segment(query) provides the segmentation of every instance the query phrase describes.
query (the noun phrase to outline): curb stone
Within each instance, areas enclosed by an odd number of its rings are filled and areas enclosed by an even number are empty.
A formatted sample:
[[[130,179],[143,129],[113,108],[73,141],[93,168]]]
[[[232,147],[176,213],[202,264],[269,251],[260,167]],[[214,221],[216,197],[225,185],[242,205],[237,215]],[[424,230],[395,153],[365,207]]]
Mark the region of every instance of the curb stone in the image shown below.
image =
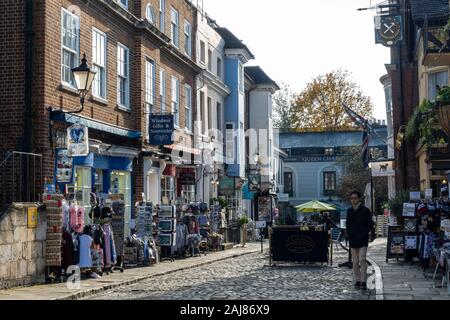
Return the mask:
[[[382,275],[380,267],[375,263],[375,261],[369,258],[366,258],[367,262],[374,268],[375,274],[375,284],[376,300],[384,300],[384,295],[383,286]]]
[[[164,275],[170,274],[175,272],[187,270],[202,266],[208,265],[213,263],[222,261],[246,255],[255,253],[260,252],[260,249],[258,248],[246,252],[238,253],[225,257],[214,260],[207,261],[196,264],[189,266],[180,267],[172,270],[160,272],[144,276],[142,276],[129,280],[103,286],[98,288],[93,289],[89,289],[79,292],[52,299],[50,300],[75,300],[90,296],[95,294],[113,289],[130,285],[135,284],[141,281],[153,278]]]

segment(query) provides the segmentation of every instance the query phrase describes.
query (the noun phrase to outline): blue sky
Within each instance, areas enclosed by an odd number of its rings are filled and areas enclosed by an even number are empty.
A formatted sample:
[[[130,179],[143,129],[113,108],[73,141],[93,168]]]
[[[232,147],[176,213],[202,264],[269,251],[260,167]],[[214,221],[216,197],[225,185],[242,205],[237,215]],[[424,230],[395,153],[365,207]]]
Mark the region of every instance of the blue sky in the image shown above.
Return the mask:
[[[229,29],[249,47],[257,58],[248,65],[259,65],[278,83],[284,82],[290,85],[294,90],[299,91],[314,77],[340,68],[349,70],[353,74],[353,79],[361,88],[366,95],[371,97],[374,103],[374,116],[378,119],[386,119],[384,94],[382,85],[379,81],[380,77],[386,73],[385,64],[390,61],[388,48],[375,44],[374,27],[374,19],[375,11],[356,11],[357,8],[370,6],[382,2],[374,0],[220,0],[204,0],[204,9],[220,25]]]

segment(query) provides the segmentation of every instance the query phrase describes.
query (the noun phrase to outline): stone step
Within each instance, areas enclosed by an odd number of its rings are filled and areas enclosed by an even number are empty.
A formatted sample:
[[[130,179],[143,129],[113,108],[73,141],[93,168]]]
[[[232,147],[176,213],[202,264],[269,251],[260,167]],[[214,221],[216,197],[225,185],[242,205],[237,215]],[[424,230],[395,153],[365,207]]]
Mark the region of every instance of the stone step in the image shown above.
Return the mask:
[[[233,249],[234,245],[234,243],[223,243],[222,246],[222,250],[226,250]]]

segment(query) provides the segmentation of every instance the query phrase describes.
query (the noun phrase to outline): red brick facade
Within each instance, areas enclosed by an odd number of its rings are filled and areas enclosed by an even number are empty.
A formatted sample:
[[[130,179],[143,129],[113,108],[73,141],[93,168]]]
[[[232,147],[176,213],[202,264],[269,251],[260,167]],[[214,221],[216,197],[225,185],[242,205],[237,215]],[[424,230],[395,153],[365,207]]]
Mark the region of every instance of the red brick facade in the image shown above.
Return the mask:
[[[132,141],[100,132],[90,131],[89,136],[104,142],[141,149],[145,144],[146,127],[145,104],[145,59],[154,60],[156,67],[156,94],[160,89],[159,69],[164,69],[166,74],[166,110],[170,111],[171,95],[171,79],[174,75],[180,82],[180,127],[184,129],[184,85],[189,84],[195,93],[195,77],[199,70],[194,63],[196,57],[188,58],[184,55],[184,20],[189,21],[192,27],[191,38],[193,56],[195,53],[194,46],[196,10],[185,0],[166,0],[165,21],[165,35],[159,32],[159,0],[129,0],[128,12],[113,0],[96,1],[68,0],[33,0],[33,83],[32,87],[33,123],[33,144],[32,151],[44,155],[44,176],[47,181],[53,181],[54,149],[57,143],[56,139],[50,140],[50,120],[49,107],[71,111],[77,110],[80,106],[77,91],[61,87],[61,37],[61,22],[62,8],[67,9],[80,18],[79,59],[86,52],[88,64],[92,65],[93,46],[92,31],[94,27],[107,35],[106,102],[94,101],[89,93],[81,116],[129,130],[142,132],[144,138],[140,141]],[[5,151],[21,149],[24,118],[25,72],[24,66],[25,54],[25,0],[2,0],[0,4],[0,56],[2,60],[0,79],[0,161]],[[117,102],[117,46],[119,42],[129,49],[130,111],[119,109]],[[179,51],[170,45],[171,11],[172,7],[179,11]],[[135,195],[142,193],[142,162],[136,160],[134,166]],[[144,24],[146,7],[149,2],[153,7],[155,26]],[[54,122],[52,130],[55,135],[58,130],[63,133],[67,125]],[[159,110],[159,98],[157,98],[155,111]]]

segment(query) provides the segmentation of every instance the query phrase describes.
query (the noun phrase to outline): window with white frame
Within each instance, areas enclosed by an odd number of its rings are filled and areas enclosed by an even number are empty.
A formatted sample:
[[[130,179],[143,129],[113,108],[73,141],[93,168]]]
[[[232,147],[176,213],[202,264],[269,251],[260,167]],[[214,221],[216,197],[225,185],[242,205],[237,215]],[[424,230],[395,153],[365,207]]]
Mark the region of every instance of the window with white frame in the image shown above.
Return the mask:
[[[244,92],[244,69],[242,65],[242,64],[239,63],[239,88],[240,92]]]
[[[160,69],[159,75],[160,79],[160,88],[159,92],[160,110],[161,113],[165,113],[166,111],[165,101],[166,91],[166,80],[165,71],[164,69]]]
[[[165,0],[159,0],[159,25],[160,31],[164,33],[165,31]]]
[[[185,128],[191,132],[192,132],[192,89],[189,85],[185,85]]]
[[[218,57],[217,60],[217,75],[218,77],[222,77],[222,59]]]
[[[161,200],[163,204],[171,204],[174,199],[175,188],[174,179],[173,177],[169,176],[161,176]]]
[[[192,31],[191,24],[187,21],[185,21],[184,29],[185,39],[185,54],[190,57],[192,56]]]
[[[212,109],[212,99],[209,97],[207,97],[207,103],[208,121],[208,130],[214,129],[213,128]]]
[[[75,15],[63,8],[61,16],[62,26],[61,32],[62,42],[62,50],[61,73],[61,81],[66,84],[70,86],[75,87],[75,83],[71,69],[76,67],[77,63],[79,59],[79,40],[80,32],[79,17]]]
[[[179,100],[180,84],[179,80],[175,77],[172,77],[172,111],[174,114],[174,122],[175,126],[179,127],[180,123],[180,119]]]
[[[129,84],[130,86],[129,79],[129,49],[121,44],[118,44],[117,60],[118,76],[118,81],[117,88],[118,94],[117,99],[117,103],[121,106],[126,108],[130,108],[129,101]]]
[[[332,191],[336,191],[336,172],[332,171],[328,171],[323,173],[324,185],[324,191],[327,192]]]
[[[205,41],[204,43],[201,39],[200,41],[200,60],[204,65],[206,62],[206,52],[205,49],[206,51]]]
[[[124,8],[128,9],[128,0],[119,0],[119,4],[121,4]]]
[[[92,91],[94,96],[106,99],[106,38],[106,34],[94,28],[93,29],[93,69],[96,73],[92,87]]]
[[[205,93],[202,91],[200,91],[200,113],[199,111],[201,126],[201,134],[205,135],[206,133],[206,124],[205,113],[206,115],[205,108]]]
[[[438,92],[437,86],[441,86],[448,85],[449,80],[448,77],[448,70],[437,72],[427,74],[428,75],[428,99],[429,101],[433,101],[436,99]]]
[[[146,18],[149,22],[153,24],[155,23],[153,7],[152,6],[149,2],[146,7]]]
[[[217,102],[216,106],[217,108],[217,127],[218,131],[222,131],[223,129],[223,124],[222,111],[222,107],[221,103]]]
[[[177,10],[173,8],[171,8],[171,40],[173,45],[178,48],[179,46],[179,14]]]
[[[232,123],[227,123],[226,126],[226,135],[225,139],[226,143],[226,163],[229,164],[234,164],[235,162],[235,143],[234,139],[235,135],[234,128],[234,124]]]
[[[146,112],[149,118],[150,114],[154,112],[154,103],[155,81],[155,65],[154,61],[150,60],[146,60],[145,88],[145,92]]]
[[[210,49],[208,49],[208,69],[211,73],[212,71],[212,50]]]

